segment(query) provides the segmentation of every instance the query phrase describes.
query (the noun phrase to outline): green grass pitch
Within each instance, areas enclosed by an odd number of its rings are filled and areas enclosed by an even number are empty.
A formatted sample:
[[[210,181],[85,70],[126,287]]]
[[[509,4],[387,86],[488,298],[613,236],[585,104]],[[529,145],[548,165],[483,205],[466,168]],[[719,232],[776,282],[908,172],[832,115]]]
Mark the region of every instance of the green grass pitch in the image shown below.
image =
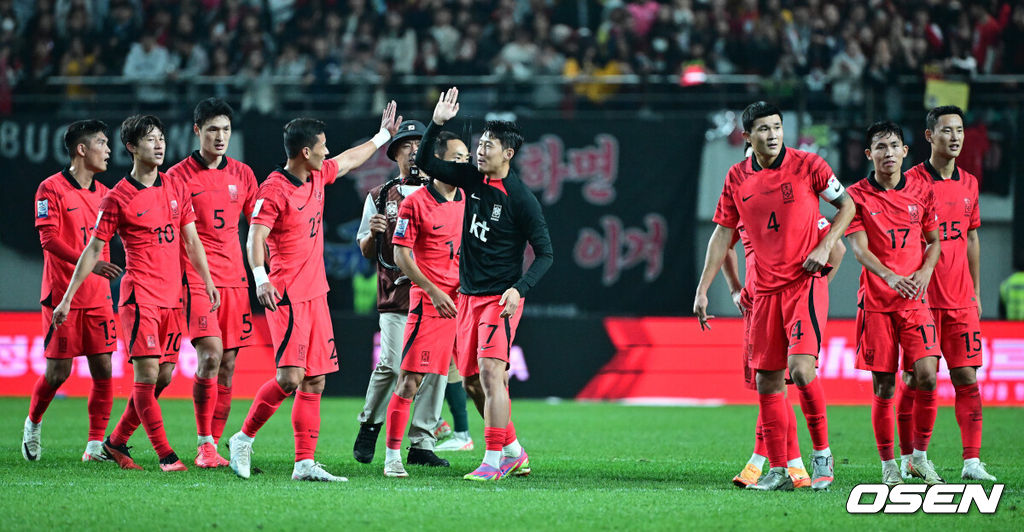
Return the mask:
[[[325,399],[317,457],[331,472],[349,477],[349,483],[328,485],[292,482],[291,400],[287,402],[255,439],[253,463],[265,472],[243,482],[226,468],[210,471],[191,467],[187,473],[162,473],[142,429],[132,438],[134,457],[147,471],[121,471],[110,463],[80,463],[87,427],[85,399],[56,399],[43,420],[41,462],[27,463],[18,450],[28,399],[0,399],[3,451],[0,455],[0,530],[226,530],[243,529],[282,530],[650,530],[717,529],[736,530],[936,530],[1024,530],[1024,464],[1024,409],[986,408],[983,458],[1006,489],[996,515],[848,515],[844,506],[854,484],[881,481],[868,407],[830,407],[831,445],[836,458],[837,483],[830,492],[756,493],[737,489],[729,482],[751,455],[755,406],[699,408],[641,407],[570,402],[515,401],[514,412],[519,438],[529,452],[534,473],[527,478],[509,478],[490,486],[461,481],[461,476],[475,467],[483,454],[482,423],[473,411],[469,417],[477,451],[445,453],[453,467],[434,469],[408,466],[411,479],[388,479],[382,476],[383,436],[373,465],[357,464],[351,454],[361,399]],[[947,480],[958,479],[961,464],[959,434],[951,408],[942,408],[929,454]],[[194,420],[189,400],[162,400],[162,407],[172,445],[189,467],[195,452]],[[250,402],[235,401],[227,434],[237,431]],[[801,440],[807,457],[811,447],[801,418]],[[117,400],[111,428],[125,405]]]

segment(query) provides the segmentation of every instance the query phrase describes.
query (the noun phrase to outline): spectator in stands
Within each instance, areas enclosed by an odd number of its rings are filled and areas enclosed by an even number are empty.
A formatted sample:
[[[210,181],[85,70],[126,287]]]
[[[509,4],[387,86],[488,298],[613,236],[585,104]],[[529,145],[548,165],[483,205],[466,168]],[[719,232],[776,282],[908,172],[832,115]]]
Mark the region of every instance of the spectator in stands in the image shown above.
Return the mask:
[[[236,80],[242,91],[241,104],[240,108],[242,112],[255,111],[262,114],[268,114],[276,108],[276,97],[274,85],[269,82],[273,74],[271,66],[267,64],[263,52],[259,49],[254,49],[249,51],[242,68],[236,76]]]
[[[416,57],[417,47],[416,33],[413,29],[405,27],[403,17],[400,11],[393,9],[386,14],[386,26],[377,43],[376,52],[377,60],[391,60],[395,74],[412,74]]]
[[[121,72],[123,63],[131,48],[132,44],[137,40],[139,28],[135,15],[133,4],[128,0],[121,0],[111,3],[110,16],[102,32],[105,39],[103,61],[110,72]]]
[[[861,86],[861,80],[867,61],[857,40],[848,37],[846,46],[834,59],[828,72],[828,76],[831,82],[832,98],[833,104],[842,110],[861,105],[863,101],[863,94]]]
[[[1016,268],[1018,270],[1000,284],[1000,295],[999,316],[1004,319],[1015,321],[1024,321],[1024,268]]]

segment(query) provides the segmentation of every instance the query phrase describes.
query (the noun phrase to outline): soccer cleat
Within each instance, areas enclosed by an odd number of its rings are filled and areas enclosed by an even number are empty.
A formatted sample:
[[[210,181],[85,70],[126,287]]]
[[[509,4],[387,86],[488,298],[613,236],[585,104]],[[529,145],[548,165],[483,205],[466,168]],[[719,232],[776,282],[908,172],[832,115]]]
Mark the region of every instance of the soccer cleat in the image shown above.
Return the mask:
[[[244,479],[250,478],[251,472],[251,463],[252,447],[251,442],[241,441],[240,436],[244,435],[240,432],[232,436],[229,440],[229,448],[230,458],[229,465],[236,475]]]
[[[111,460],[115,461],[121,469],[130,470],[143,470],[143,468],[135,463],[130,455],[129,448],[126,444],[115,446],[111,444],[108,436],[103,443],[103,449],[106,456]]]
[[[807,488],[811,487],[811,480],[805,468],[801,467],[788,467],[787,471],[794,484],[794,489]]]
[[[741,472],[734,477],[732,481],[735,486],[743,488],[757,483],[761,476],[761,470],[753,465],[748,463]]]
[[[322,482],[347,482],[348,478],[333,475],[326,471],[320,463],[315,462],[311,459],[305,459],[296,462],[293,469],[292,480]]]
[[[900,474],[903,480],[910,480],[913,476],[910,471],[910,458],[904,459],[901,455],[900,462]]]
[[[207,442],[198,446],[196,455],[194,462],[197,467],[204,468],[212,468],[221,467],[229,464],[218,453],[216,447],[211,443]]]
[[[985,464],[976,459],[966,461],[963,467],[961,478],[967,480],[976,480],[993,482],[997,480],[994,476],[987,472],[985,468]]]
[[[502,477],[511,475],[516,476],[526,476],[531,473],[531,469],[529,459],[525,450],[523,450],[518,457],[511,457],[503,456],[499,468],[502,473]]]
[[[782,467],[770,468],[768,472],[756,483],[747,485],[746,489],[765,491],[794,491],[794,485],[792,479],[787,472],[786,468]]]
[[[408,453],[407,459],[410,465],[418,465],[436,467],[450,467],[450,464],[448,460],[438,457],[432,450],[424,449],[411,448]]]
[[[377,440],[379,436],[382,423],[370,424],[372,423],[362,423],[356,438],[353,450],[353,454],[356,461],[363,463],[371,463],[374,457]]]
[[[477,469],[463,476],[464,480],[468,480],[480,482],[497,481],[502,477],[502,473],[501,469],[495,468],[487,464],[482,463]]]
[[[167,472],[187,471],[188,468],[183,464],[175,453],[171,452],[168,456],[160,459],[160,470]]]
[[[436,440],[440,441],[440,440],[444,439],[453,434],[453,431],[451,427],[448,422],[442,419],[437,426],[433,431],[432,434]]]
[[[35,461],[39,460],[41,453],[40,435],[41,429],[41,424],[34,424],[27,416],[24,425],[22,451],[23,457],[29,461]]]
[[[811,488],[817,491],[826,490],[830,487],[834,480],[834,457],[830,454],[826,456],[814,456],[812,459],[812,469]]]
[[[916,457],[911,460],[909,469],[912,476],[923,479],[927,485],[932,485],[941,484],[945,482],[938,474],[931,460],[923,459],[917,459]]]
[[[95,440],[87,441],[87,445],[82,457],[82,462],[95,461],[109,461],[109,458],[104,454],[102,441]]]
[[[892,487],[903,483],[903,478],[900,471],[900,467],[896,465],[894,461],[884,461],[882,464],[882,482],[888,486]]]
[[[217,446],[214,444],[215,457],[217,461],[217,467],[227,467],[231,464],[229,461],[221,456],[217,450]]]
[[[462,433],[456,432],[449,438],[442,442],[438,443],[435,447],[435,451],[470,451],[474,450],[474,443],[468,432]]]
[[[405,469],[401,460],[393,460],[384,464],[384,474],[386,477],[399,478],[406,478],[410,476]]]

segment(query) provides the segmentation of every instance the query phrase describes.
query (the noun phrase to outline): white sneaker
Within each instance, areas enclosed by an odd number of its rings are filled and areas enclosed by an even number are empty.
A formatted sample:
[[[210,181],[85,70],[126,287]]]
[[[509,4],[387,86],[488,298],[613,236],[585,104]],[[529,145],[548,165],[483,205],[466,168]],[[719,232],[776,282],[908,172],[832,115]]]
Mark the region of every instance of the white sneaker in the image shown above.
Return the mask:
[[[110,460],[104,453],[102,441],[94,440],[88,441],[82,457],[82,462],[95,461],[108,461]]]
[[[393,460],[384,464],[384,473],[385,477],[402,478],[410,477],[408,473],[405,469],[401,460]]]
[[[910,480],[913,476],[910,471],[910,457],[904,458],[901,455],[900,462],[900,474],[903,480]]]
[[[238,476],[244,479],[250,478],[251,472],[251,463],[252,447],[251,442],[244,441],[239,437],[244,435],[240,431],[229,439],[230,467]]]
[[[322,464],[314,462],[311,458],[295,462],[293,470],[292,480],[328,482],[347,482],[348,478],[333,475],[324,470]]]
[[[962,479],[971,480],[989,481],[993,482],[997,480],[994,476],[987,472],[985,468],[985,464],[976,458],[974,459],[965,460],[965,461],[962,471]]]
[[[41,429],[41,424],[34,424],[27,416],[24,425],[22,451],[23,457],[29,461],[35,461],[39,460],[41,453],[40,435]]]
[[[896,465],[895,461],[884,461],[882,464],[882,482],[889,487],[904,483],[900,472],[900,467]]]
[[[910,467],[910,471],[913,476],[923,479],[927,485],[931,485],[942,484],[944,481],[937,472],[931,460],[912,458]]]
[[[451,437],[435,446],[435,451],[470,451],[474,450],[474,443],[468,432],[455,432]]]

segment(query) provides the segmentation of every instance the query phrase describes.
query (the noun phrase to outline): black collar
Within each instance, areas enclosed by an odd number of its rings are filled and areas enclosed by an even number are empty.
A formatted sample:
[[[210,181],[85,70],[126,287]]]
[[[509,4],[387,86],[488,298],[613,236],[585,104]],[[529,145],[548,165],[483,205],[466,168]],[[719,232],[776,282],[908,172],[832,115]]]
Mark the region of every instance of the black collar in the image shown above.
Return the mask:
[[[876,189],[883,192],[887,190],[880,184],[879,184],[875,178],[875,173],[876,172],[872,171],[867,178],[868,182]],[[901,171],[900,179],[896,186],[895,186],[893,190],[902,190],[906,185],[906,179],[905,175]]]
[[[779,154],[774,161],[767,169],[778,169],[781,165],[783,161],[784,157],[786,153],[786,147],[783,145],[780,150]],[[757,161],[756,154],[751,154],[752,170],[755,171],[760,171],[763,169]]]
[[[442,204],[448,201],[446,197],[436,189],[432,180],[425,185],[428,191],[438,204]],[[456,193],[455,191],[454,201],[462,201],[461,189],[456,187]]]
[[[208,168],[208,163],[202,156],[199,150],[196,150],[191,153],[191,157],[199,164],[201,168]],[[216,169],[218,170],[222,170],[226,167],[228,163],[228,159],[226,155],[221,157],[221,161],[218,165]]]
[[[944,181],[944,180],[938,171],[934,167],[930,162],[930,160],[925,160],[923,164],[926,170],[931,176],[934,181]],[[960,175],[958,167],[954,164],[954,171],[950,179],[956,181],[960,181]]]
[[[79,182],[73,176],[70,171],[70,166],[66,166],[65,168],[61,170],[61,173],[71,186],[75,189],[81,190],[82,188]],[[88,190],[91,192],[96,192],[96,181],[95,175]]]
[[[305,181],[301,180],[296,176],[285,170],[283,163],[274,171],[278,172],[288,179],[294,186],[300,187],[304,185]]]
[[[124,179],[138,190],[144,190],[149,187],[144,185],[129,174],[124,177]],[[162,186],[162,181],[159,171],[158,176],[152,186],[154,187],[158,187]]]

